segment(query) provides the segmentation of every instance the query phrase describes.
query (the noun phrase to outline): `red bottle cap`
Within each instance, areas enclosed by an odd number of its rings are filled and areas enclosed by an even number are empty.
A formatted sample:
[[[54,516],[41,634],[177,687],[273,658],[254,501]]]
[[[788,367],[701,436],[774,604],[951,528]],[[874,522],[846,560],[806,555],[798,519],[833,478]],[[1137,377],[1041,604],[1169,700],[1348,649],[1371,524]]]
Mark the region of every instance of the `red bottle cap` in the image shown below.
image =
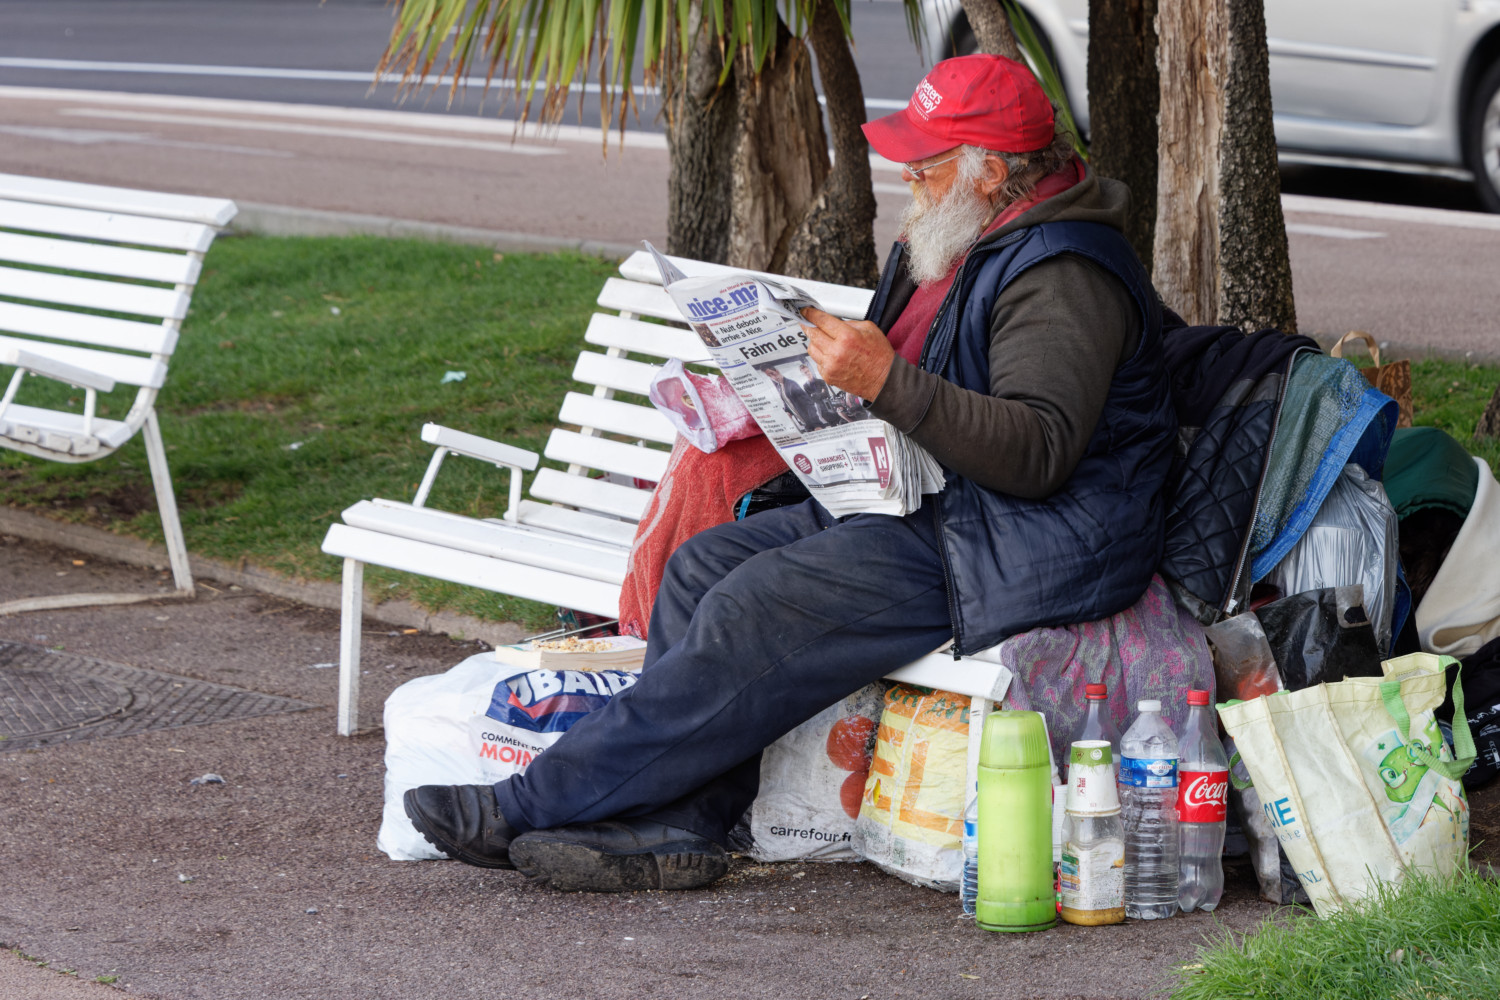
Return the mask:
[[[1090,683],[1085,686],[1086,699],[1091,700],[1103,700],[1107,699],[1107,685],[1100,683]]]
[[[1205,706],[1209,704],[1209,692],[1201,690],[1189,689],[1187,696],[1187,704],[1190,706]]]

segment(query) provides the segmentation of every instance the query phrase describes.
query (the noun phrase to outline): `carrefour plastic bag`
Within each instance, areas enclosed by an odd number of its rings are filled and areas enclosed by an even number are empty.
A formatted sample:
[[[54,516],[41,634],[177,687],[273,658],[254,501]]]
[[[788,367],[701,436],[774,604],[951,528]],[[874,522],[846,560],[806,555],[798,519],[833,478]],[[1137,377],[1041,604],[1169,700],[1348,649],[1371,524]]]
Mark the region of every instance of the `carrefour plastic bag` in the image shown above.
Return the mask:
[[[759,789],[748,816],[750,839],[740,849],[759,862],[800,860],[821,861],[860,860],[852,845],[883,702],[884,684],[876,683],[860,689],[792,730],[762,751]]]
[[[1370,478],[1358,464],[1349,463],[1335,482],[1303,536],[1265,578],[1284,594],[1289,596],[1315,590],[1356,585],[1363,586],[1364,604],[1382,655],[1391,649],[1399,561],[1398,520],[1381,484]]]
[[[387,698],[384,714],[386,749],[385,802],[376,846],[395,861],[445,858],[417,832],[406,815],[401,798],[408,789],[425,784],[491,784],[520,773],[578,719],[608,702],[613,695],[635,684],[636,674],[625,671],[529,670],[500,663],[488,651],[466,659],[445,673],[417,678],[400,686]]]
[[[962,873],[963,808],[967,768],[970,700],[967,696],[898,684],[886,692],[875,751],[855,827],[854,850],[888,872],[912,883],[956,893]]]

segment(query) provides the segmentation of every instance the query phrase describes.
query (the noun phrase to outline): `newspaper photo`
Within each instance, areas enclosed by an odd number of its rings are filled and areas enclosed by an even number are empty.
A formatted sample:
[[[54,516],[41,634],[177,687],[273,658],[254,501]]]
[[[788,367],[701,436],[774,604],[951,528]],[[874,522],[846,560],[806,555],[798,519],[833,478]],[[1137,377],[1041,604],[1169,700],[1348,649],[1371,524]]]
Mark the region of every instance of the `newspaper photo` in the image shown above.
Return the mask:
[[[943,486],[942,469],[933,457],[894,427],[869,415],[861,399],[824,382],[807,348],[808,338],[799,312],[806,307],[821,308],[815,300],[791,285],[740,271],[690,278],[647,243],[661,273],[662,283],[688,323],[707,346],[719,368],[786,463],[814,496],[835,517],[864,512],[904,515],[920,506],[922,494],[937,493]]]

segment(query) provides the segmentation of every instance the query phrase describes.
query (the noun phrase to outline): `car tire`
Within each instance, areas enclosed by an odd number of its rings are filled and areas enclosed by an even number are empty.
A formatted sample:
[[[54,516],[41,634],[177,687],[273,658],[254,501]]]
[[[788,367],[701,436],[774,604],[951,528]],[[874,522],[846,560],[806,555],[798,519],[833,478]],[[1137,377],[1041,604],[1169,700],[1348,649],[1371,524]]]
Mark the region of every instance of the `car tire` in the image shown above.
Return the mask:
[[[1464,133],[1468,165],[1474,176],[1475,187],[1482,203],[1488,211],[1500,213],[1500,63],[1496,63],[1485,72],[1474,92]]]

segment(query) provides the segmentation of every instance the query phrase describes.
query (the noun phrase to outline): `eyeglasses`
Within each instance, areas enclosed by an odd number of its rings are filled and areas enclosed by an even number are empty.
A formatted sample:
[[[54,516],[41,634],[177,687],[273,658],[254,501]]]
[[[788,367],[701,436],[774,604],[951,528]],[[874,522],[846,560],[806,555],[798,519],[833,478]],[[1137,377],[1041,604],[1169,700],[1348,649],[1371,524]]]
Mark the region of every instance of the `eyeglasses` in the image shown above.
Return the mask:
[[[924,181],[924,173],[936,167],[959,158],[964,154],[960,152],[944,159],[919,167],[914,166],[910,163],[904,163],[902,167],[918,181]]]

